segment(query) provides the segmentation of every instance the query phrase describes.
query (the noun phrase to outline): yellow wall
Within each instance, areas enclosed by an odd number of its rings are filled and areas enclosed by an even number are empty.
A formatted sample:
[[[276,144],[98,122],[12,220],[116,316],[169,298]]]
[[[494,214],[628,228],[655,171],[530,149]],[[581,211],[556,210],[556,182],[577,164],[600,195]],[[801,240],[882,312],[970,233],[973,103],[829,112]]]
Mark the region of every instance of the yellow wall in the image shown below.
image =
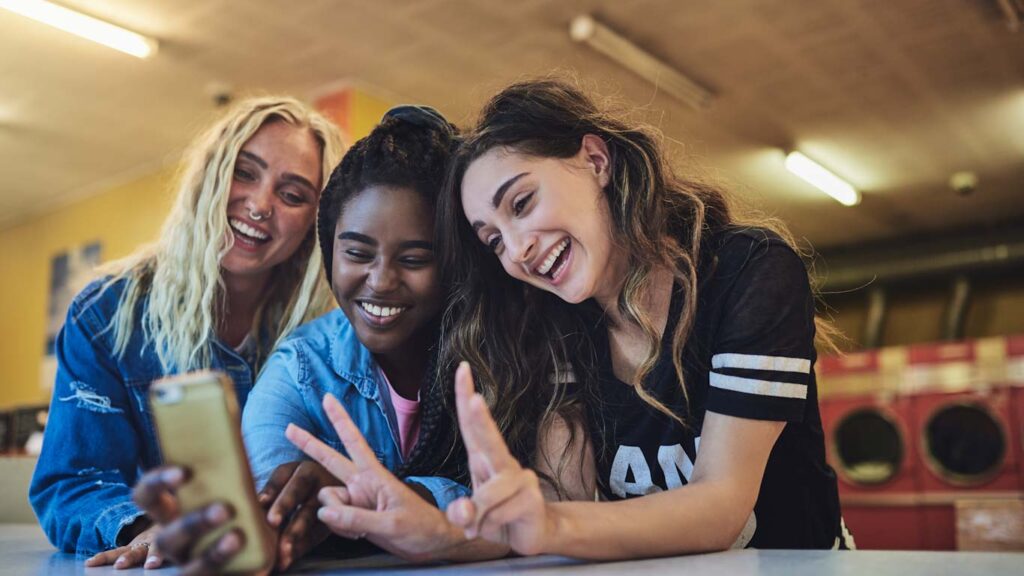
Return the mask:
[[[40,385],[40,369],[44,354],[46,318],[49,292],[51,258],[57,253],[94,241],[102,243],[101,256],[105,262],[127,255],[140,244],[154,240],[169,209],[171,198],[169,183],[172,175],[169,170],[135,180],[51,213],[36,217],[0,232],[0,323],[0,407],[49,402],[48,394]]]
[[[49,402],[49,392],[41,386],[50,277],[50,261],[55,254],[98,240],[102,245],[101,259],[106,262],[128,255],[141,244],[155,240],[173,199],[173,170],[168,169],[115,188],[44,215],[33,218],[0,232],[0,376],[0,408]],[[345,109],[334,111],[340,116],[333,119],[345,128],[351,142],[369,133],[391,104],[361,90],[345,88]]]

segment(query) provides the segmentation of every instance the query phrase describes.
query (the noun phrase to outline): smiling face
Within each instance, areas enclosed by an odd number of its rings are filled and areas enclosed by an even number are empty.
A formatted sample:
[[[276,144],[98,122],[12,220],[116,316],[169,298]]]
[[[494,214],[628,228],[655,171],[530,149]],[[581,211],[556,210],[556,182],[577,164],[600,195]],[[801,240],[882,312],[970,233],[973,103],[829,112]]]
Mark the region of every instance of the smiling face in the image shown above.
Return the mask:
[[[360,191],[344,205],[336,226],[332,270],[332,286],[335,298],[353,326],[360,342],[375,354],[399,353],[406,344],[415,345],[414,339],[438,314],[442,301],[439,272],[433,249],[433,207],[418,193],[410,188],[386,186],[371,186]]]
[[[570,303],[578,303],[592,297],[602,300],[616,298],[624,264],[621,252],[614,249],[611,215],[603,189],[609,182],[607,149],[599,138],[587,135],[577,156],[565,159],[529,157],[500,147],[491,150],[469,164],[462,181],[461,198],[464,213],[479,239],[495,252],[506,272],[514,278],[555,294]]]
[[[292,256],[307,236],[314,222],[321,183],[321,147],[310,130],[278,120],[265,123],[242,147],[237,157],[228,200],[228,222],[234,239],[233,246],[220,262],[225,276],[266,276],[274,267]]]

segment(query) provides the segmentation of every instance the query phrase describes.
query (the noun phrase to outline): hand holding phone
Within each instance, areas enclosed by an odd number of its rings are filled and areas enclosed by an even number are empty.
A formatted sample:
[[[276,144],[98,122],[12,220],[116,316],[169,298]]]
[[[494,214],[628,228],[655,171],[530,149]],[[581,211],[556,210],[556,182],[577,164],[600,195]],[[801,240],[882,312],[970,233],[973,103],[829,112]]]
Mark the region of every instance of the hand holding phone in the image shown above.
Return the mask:
[[[204,550],[198,549],[198,544],[233,518],[233,512],[224,502],[214,502],[182,515],[181,506],[176,494],[177,490],[188,481],[188,471],[176,466],[165,466],[147,472],[136,485],[133,494],[134,500],[155,523],[156,536],[153,549],[158,549],[163,556],[182,567],[182,573],[191,575],[224,573],[226,567],[242,548],[245,537],[238,528],[228,530]],[[159,566],[150,566],[147,561],[146,568],[154,568]]]
[[[273,562],[274,540],[261,508],[257,503],[254,485],[240,434],[239,411],[231,380],[226,375],[207,371],[166,378],[155,382],[150,392],[151,407],[166,467],[151,472],[142,478],[136,490],[136,500],[158,522],[165,525],[157,539],[157,545],[167,557],[186,567],[185,573],[213,573],[255,573],[269,570]]]

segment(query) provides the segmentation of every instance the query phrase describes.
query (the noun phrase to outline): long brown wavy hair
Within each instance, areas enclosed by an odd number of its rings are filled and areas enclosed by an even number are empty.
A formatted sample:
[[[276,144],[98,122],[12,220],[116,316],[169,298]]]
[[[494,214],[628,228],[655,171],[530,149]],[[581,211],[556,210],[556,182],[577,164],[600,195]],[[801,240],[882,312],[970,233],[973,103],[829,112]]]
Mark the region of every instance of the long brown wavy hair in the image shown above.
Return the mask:
[[[483,109],[478,122],[453,157],[446,186],[439,203],[438,250],[451,292],[450,303],[443,320],[438,380],[451,383],[458,361],[466,360],[513,454],[523,461],[534,462],[538,434],[556,415],[571,423],[581,418],[581,403],[592,391],[598,372],[598,353],[591,335],[604,314],[592,300],[580,305],[568,304],[556,296],[508,276],[492,252],[477,237],[466,219],[460,199],[463,176],[471,163],[496,147],[532,157],[566,159],[576,156],[587,133],[604,139],[610,155],[610,181],[604,190],[610,208],[616,249],[626,251],[630,267],[617,303],[622,320],[640,327],[647,340],[647,352],[631,382],[641,399],[686,427],[687,414],[673,411],[652,395],[643,383],[658,361],[661,336],[640,302],[650,289],[653,269],[670,269],[684,296],[681,313],[670,340],[674,367],[684,398],[688,404],[682,356],[696,313],[699,261],[704,240],[723,227],[754,226],[771,229],[793,245],[792,238],[780,223],[768,218],[738,218],[725,192],[716,186],[677,175],[662,148],[660,134],[650,126],[604,110],[573,84],[553,78],[514,83],[492,98]],[[818,333],[828,342],[833,330],[821,321]],[[575,391],[566,385],[575,379]]]

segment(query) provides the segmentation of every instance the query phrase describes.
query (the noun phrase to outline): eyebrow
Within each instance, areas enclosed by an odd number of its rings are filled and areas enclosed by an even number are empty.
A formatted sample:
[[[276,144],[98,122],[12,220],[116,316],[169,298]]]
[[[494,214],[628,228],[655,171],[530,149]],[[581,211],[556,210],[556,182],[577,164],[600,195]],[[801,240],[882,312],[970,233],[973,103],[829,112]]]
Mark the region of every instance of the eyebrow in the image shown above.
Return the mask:
[[[265,169],[268,167],[268,163],[256,154],[249,152],[245,150],[240,150],[238,155],[258,164],[261,168]]]
[[[375,239],[360,233],[350,231],[346,231],[338,235],[338,240],[351,240],[377,247],[378,243]]]
[[[306,178],[290,172],[282,173],[282,180],[302,186],[307,187],[315,192],[317,188]],[[251,152],[244,150],[240,150],[238,156],[253,162],[265,170],[269,166],[267,162],[259,156]]]
[[[372,246],[378,246],[378,241],[371,237],[357,232],[347,231],[338,235],[338,240],[352,240]],[[399,250],[414,249],[421,249],[433,251],[434,247],[432,242],[419,240],[402,241],[399,245]]]
[[[508,190],[519,180],[523,177],[528,175],[530,172],[522,172],[510,178],[500,185],[495,192],[492,198],[491,203],[494,209],[497,210]],[[477,220],[472,223],[473,230],[475,232],[485,225],[484,222]]]

